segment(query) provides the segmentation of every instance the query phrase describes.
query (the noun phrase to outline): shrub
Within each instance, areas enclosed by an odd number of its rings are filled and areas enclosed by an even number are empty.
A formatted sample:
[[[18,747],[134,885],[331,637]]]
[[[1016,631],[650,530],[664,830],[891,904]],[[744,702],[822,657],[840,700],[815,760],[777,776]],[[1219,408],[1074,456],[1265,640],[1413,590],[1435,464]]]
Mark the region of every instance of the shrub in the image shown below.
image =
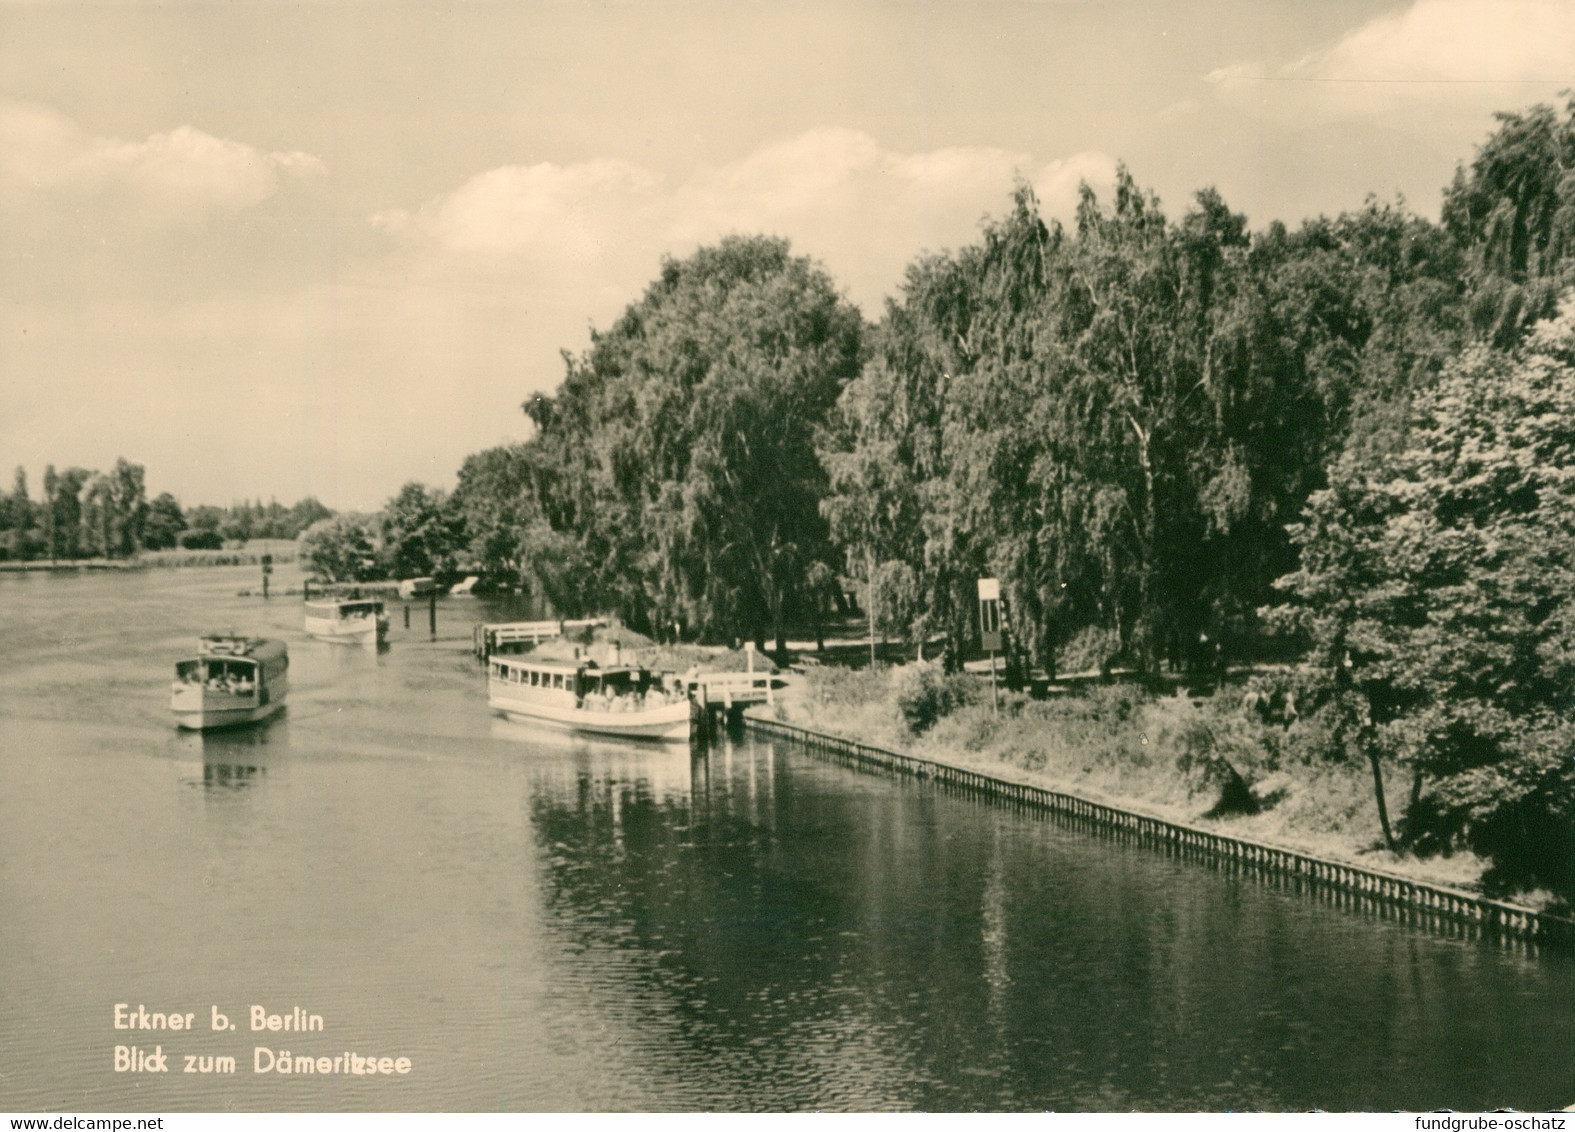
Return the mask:
[[[181,536],[180,543],[183,548],[190,550],[219,550],[223,548],[223,539],[219,532],[214,530],[196,530],[184,532]]]
[[[974,691],[972,678],[964,675],[946,676],[940,665],[932,663],[906,665],[896,670],[893,681],[896,702],[910,733],[920,734],[959,707],[971,701]]]
[[[1066,674],[1099,671],[1114,657],[1118,655],[1121,649],[1119,637],[1113,631],[1095,626],[1089,626],[1080,630],[1058,650],[1056,660],[1058,670]]]

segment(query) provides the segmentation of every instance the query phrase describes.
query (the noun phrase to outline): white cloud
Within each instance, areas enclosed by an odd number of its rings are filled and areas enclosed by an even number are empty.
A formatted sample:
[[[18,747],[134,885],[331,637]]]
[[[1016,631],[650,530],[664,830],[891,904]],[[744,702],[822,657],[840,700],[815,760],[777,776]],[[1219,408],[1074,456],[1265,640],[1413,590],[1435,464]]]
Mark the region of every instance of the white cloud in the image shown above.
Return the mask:
[[[732,232],[763,232],[789,237],[797,251],[817,257],[869,311],[899,282],[903,269],[920,251],[954,247],[977,239],[980,218],[1006,211],[1015,177],[1024,177],[1035,187],[1046,215],[1070,217],[1081,180],[1104,186],[1113,180],[1115,161],[1105,154],[1091,152],[1042,163],[1028,154],[987,147],[959,147],[918,154],[891,152],[860,131],[828,127],[767,145],[725,166],[703,169],[677,185],[628,162],[606,160],[574,165],[507,166],[486,172],[413,211],[383,212],[371,218],[375,226],[401,240],[421,258],[415,274],[451,278],[479,270],[512,271],[536,281],[545,277],[597,285],[598,297],[582,308],[579,317],[605,317],[605,294],[634,300],[664,254],[680,255]]]
[[[1555,97],[1566,86],[1575,84],[1575,0],[1417,0],[1408,9],[1372,20],[1330,45],[1283,65],[1249,60],[1218,69],[1207,76],[1219,98],[1307,124],[1347,120],[1368,120],[1403,128],[1482,129],[1481,115]]]
[[[1575,5],[1565,0],[1420,0],[1404,12],[1382,17],[1356,30],[1325,51],[1312,53],[1291,68],[1289,72],[1332,81],[1367,81],[1389,83],[1490,83],[1523,82],[1566,83],[1575,77]]]
[[[136,141],[92,136],[49,108],[11,101],[0,101],[0,183],[13,201],[31,197],[36,204],[65,204],[89,199],[135,211],[143,221],[184,218],[216,211],[237,211],[257,205],[279,191],[283,179],[319,176],[325,169],[317,158],[301,152],[265,152],[240,142],[218,138],[186,125]]]
[[[398,211],[379,214],[372,222],[389,232],[417,232],[448,251],[499,255],[526,254],[594,259],[607,226],[642,210],[658,183],[654,175],[623,161],[603,160],[565,167],[549,163],[498,168],[476,176],[454,191],[428,203],[414,214]]]

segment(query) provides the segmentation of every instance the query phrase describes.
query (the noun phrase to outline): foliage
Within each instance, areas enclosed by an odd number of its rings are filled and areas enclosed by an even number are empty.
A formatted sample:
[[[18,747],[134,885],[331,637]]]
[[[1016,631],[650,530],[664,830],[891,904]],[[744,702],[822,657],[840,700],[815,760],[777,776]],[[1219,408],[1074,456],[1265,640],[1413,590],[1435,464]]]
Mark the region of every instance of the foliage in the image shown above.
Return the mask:
[[[458,525],[442,491],[428,488],[415,481],[404,485],[398,494],[387,503],[382,518],[383,551],[382,560],[384,572],[398,578],[422,577],[453,569],[456,561],[455,552],[461,541]]]
[[[977,699],[975,678],[959,674],[949,675],[936,663],[917,663],[899,668],[893,673],[893,693],[899,710],[910,732],[914,734],[922,733],[958,708]]]
[[[381,573],[367,523],[355,516],[342,515],[319,520],[300,535],[298,542],[299,559],[316,577],[328,582],[355,582],[373,580]]]
[[[452,527],[463,538],[470,560],[486,571],[522,577],[526,553],[526,536],[533,523],[539,520],[531,450],[522,444],[490,449],[467,457],[459,471],[457,488],[448,501]]]
[[[1533,323],[1554,313],[1557,296],[1575,280],[1575,179],[1568,171],[1575,166],[1575,97],[1568,98],[1562,119],[1550,106],[1538,105],[1523,113],[1499,114],[1500,129],[1484,144],[1468,170],[1460,167],[1444,199],[1443,223],[1466,252],[1472,284],[1471,317],[1475,331],[1488,343],[1501,347],[1513,346]]]
[[[1511,881],[1538,881],[1568,894],[1575,889],[1575,765],[1575,437],[1575,298],[1570,298],[1554,319],[1535,326],[1524,349],[1512,354],[1473,347],[1451,366],[1437,388],[1420,398],[1405,450],[1365,461],[1349,459],[1335,467],[1329,488],[1314,494],[1295,534],[1302,566],[1280,582],[1294,602],[1277,610],[1278,619],[1306,633],[1328,677],[1324,694],[1333,709],[1336,742],[1371,761],[1381,820],[1388,826],[1380,767],[1387,761],[1407,767],[1414,776],[1404,835],[1420,847],[1470,846],[1493,855]]]
[[[803,584],[813,563],[829,558],[826,527],[817,510],[825,475],[814,454],[813,435],[858,365],[861,321],[818,267],[790,254],[785,240],[733,237],[681,261],[665,261],[660,277],[610,330],[594,333],[589,352],[568,360],[568,375],[554,398],[538,397],[525,406],[539,432],[531,443],[535,513],[526,535],[528,565],[559,609],[597,607],[619,611],[630,624],[654,631],[676,625],[703,637],[775,635],[781,648],[788,616],[810,600]]]
[[[189,550],[218,550],[223,548],[225,540],[217,529],[206,528],[186,531],[179,536],[179,544],[181,548]]]
[[[186,529],[186,521],[179,504],[170,493],[164,492],[157,497],[149,504],[144,526],[143,539],[145,547],[150,550],[160,550],[175,547],[182,531]]]
[[[877,331],[874,358],[845,393],[821,444],[832,491],[821,507],[847,554],[849,572],[865,584],[889,562],[904,563],[912,576],[915,635],[944,624],[955,643],[975,639],[973,580],[988,575],[1002,579],[1013,651],[1054,671],[1058,651],[1092,627],[1107,631],[1148,666],[1181,661],[1199,634],[1240,636],[1273,578],[1293,563],[1283,527],[1318,477],[1328,414],[1312,403],[1260,265],[1250,257],[1244,221],[1208,190],[1175,226],[1123,170],[1109,212],[1086,191],[1072,233],[1041,221],[1031,189],[1019,187],[1010,216],[986,226],[982,245],[917,263]]]
[[[146,497],[145,471],[142,465],[120,458],[108,473],[73,467],[58,473],[52,464],[45,468],[42,503],[34,504],[28,497],[25,469],[17,468],[12,494],[0,497],[0,552],[19,558],[73,559],[88,556],[130,558],[142,550],[170,549],[178,545],[203,549],[218,549],[225,541],[258,538],[293,539],[310,524],[332,513],[311,496],[287,509],[276,502],[239,503],[228,509],[205,505],[185,510],[168,491],[149,502]]]

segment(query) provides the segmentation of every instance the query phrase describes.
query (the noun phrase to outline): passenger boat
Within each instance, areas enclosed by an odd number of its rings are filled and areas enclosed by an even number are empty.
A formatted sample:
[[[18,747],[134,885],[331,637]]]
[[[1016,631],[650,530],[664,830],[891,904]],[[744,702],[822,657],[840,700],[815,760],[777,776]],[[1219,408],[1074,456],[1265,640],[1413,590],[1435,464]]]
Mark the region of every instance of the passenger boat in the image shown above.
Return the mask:
[[[205,730],[257,722],[277,713],[284,705],[288,689],[288,651],[283,641],[214,633],[200,638],[197,656],[177,662],[171,697],[171,709],[179,727],[192,730]]]
[[[623,666],[600,668],[592,661],[559,662],[512,656],[494,656],[489,659],[488,707],[516,722],[527,722],[579,733],[653,740],[688,741],[691,730],[691,700],[676,681],[660,679],[643,668]]]
[[[329,598],[305,601],[305,630],[309,635],[322,640],[338,643],[381,643],[386,639],[389,627],[389,619],[384,610],[383,601],[374,599],[339,599]]]

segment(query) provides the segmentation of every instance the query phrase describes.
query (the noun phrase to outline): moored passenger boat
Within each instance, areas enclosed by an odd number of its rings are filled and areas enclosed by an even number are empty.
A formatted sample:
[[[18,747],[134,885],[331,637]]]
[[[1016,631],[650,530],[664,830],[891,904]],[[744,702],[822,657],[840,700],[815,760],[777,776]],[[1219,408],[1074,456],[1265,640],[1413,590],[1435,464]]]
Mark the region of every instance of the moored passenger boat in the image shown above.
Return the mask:
[[[214,633],[200,638],[197,656],[177,662],[171,696],[171,709],[179,727],[192,730],[205,730],[257,722],[277,713],[284,705],[288,689],[288,649],[282,641]]]
[[[580,733],[651,740],[687,741],[691,732],[691,701],[676,681],[659,678],[643,668],[619,666],[602,669],[590,661],[570,662],[539,661],[510,656],[492,656],[489,661],[488,705],[506,718]]]
[[[339,599],[330,598],[305,601],[305,629],[308,634],[318,639],[336,643],[357,643],[382,642],[386,639],[389,627],[389,619],[384,610],[383,601],[374,599]]]

